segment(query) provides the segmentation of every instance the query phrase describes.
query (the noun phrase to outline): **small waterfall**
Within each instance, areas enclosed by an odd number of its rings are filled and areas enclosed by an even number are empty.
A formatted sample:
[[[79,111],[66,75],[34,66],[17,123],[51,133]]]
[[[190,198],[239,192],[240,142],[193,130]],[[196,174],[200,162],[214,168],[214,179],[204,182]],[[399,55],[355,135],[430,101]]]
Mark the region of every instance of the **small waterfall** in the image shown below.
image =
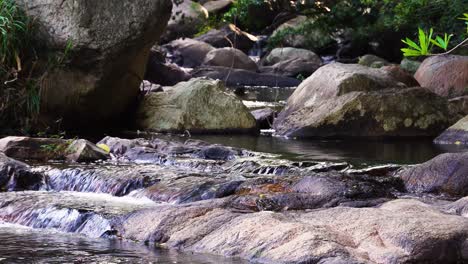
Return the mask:
[[[37,209],[31,208],[17,208],[13,205],[2,209],[0,213],[0,220],[6,222],[18,224],[34,228],[51,229],[64,232],[78,233],[82,233],[90,237],[100,237],[102,233],[109,229],[110,225],[108,220],[91,212],[81,211],[75,209],[51,207]]]
[[[112,223],[121,216],[125,215],[134,211],[156,206],[155,203],[147,199],[135,199],[128,197],[115,197],[105,194],[89,194],[70,192],[60,192],[26,191],[28,192],[0,193],[0,222],[4,222],[13,224],[17,224],[33,228],[50,229],[63,232],[80,233],[90,237],[99,237],[111,227]]]
[[[123,166],[120,167],[98,168],[79,168],[57,169],[53,169],[46,172],[48,183],[47,187],[52,190],[59,191],[70,191],[85,192],[106,193],[118,196],[124,196],[131,192],[131,191],[149,186],[156,182],[151,180],[151,177],[136,173]]]

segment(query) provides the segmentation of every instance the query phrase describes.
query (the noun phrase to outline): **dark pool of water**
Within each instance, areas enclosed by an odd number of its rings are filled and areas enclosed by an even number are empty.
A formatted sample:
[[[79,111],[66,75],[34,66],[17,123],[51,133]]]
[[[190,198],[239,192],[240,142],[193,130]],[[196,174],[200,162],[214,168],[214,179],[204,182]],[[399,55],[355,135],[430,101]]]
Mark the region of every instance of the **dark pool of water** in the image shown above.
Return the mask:
[[[424,162],[442,153],[449,152],[457,152],[468,151],[468,148],[453,146],[441,146],[433,144],[430,139],[415,139],[409,140],[387,141],[358,140],[354,139],[338,140],[297,140],[266,136],[254,137],[256,136],[233,136],[214,135],[210,136],[193,136],[192,138],[200,139],[212,143],[217,143],[237,147],[244,148],[255,151],[279,154],[284,158],[303,160],[332,161],[345,161],[357,165],[371,165],[392,163],[399,164],[414,164]]]
[[[160,250],[129,242],[125,242],[118,240],[96,239],[87,238],[76,234],[67,234],[54,232],[43,230],[36,230],[10,225],[0,224],[0,263],[48,263],[46,264],[63,263],[152,263],[165,264],[182,263],[205,264],[239,264],[247,262],[239,260],[222,258],[216,256],[197,254],[187,254],[165,250]]]

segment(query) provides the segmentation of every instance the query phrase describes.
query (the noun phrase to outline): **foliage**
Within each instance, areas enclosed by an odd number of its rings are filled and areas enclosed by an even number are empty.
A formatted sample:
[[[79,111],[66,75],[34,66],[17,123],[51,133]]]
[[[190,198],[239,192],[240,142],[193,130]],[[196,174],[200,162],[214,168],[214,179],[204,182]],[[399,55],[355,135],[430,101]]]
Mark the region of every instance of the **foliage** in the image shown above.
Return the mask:
[[[236,0],[230,10],[224,14],[223,19],[224,21],[232,23],[237,25],[241,25],[243,29],[255,31],[260,29],[265,25],[261,25],[259,20],[255,17],[251,16],[249,13],[249,8],[261,7],[267,3],[263,0]]]
[[[27,36],[29,28],[29,20],[25,14],[20,10],[12,0],[0,0],[0,61],[2,65],[15,65],[17,71],[21,71],[20,51],[24,48],[27,43]]]
[[[389,0],[343,0],[341,1],[305,1],[296,6],[301,14],[308,16],[313,23],[309,24],[313,27],[322,29],[335,37],[347,38],[360,44],[375,43],[385,46],[386,53],[398,54],[403,45],[399,40],[405,36],[418,37],[413,33],[418,32],[418,28],[428,28],[433,27],[437,29],[434,35],[441,35],[444,45],[451,38],[453,42],[459,43],[467,37],[468,33],[459,19],[460,12],[467,9],[467,0],[403,0],[399,1]],[[307,33],[300,29],[290,30],[288,34],[284,34],[269,40],[272,47],[282,42],[277,39],[281,36],[287,37],[298,33],[307,38],[313,30],[309,27]],[[457,34],[450,37],[444,38],[443,32],[452,32]],[[350,31],[350,39],[342,34]],[[442,45],[436,37],[435,42]]]
[[[406,57],[415,56],[415,57],[420,56],[425,56],[429,55],[432,48],[433,42],[434,41],[432,38],[433,33],[433,29],[431,28],[428,34],[420,28],[418,29],[419,39],[419,45],[415,43],[415,42],[408,38],[405,39],[407,40],[402,40],[402,42],[408,45],[408,48],[405,48],[401,49],[404,53],[405,58]]]
[[[464,13],[463,15],[465,16],[458,19],[466,21],[465,23],[466,25],[466,30],[468,35],[468,13]]]
[[[64,51],[50,53],[51,55],[40,58],[37,57],[35,48],[38,44],[33,41],[33,33],[35,30],[35,25],[32,20],[28,18],[24,11],[16,5],[14,0],[0,0],[0,119],[1,129],[21,130],[22,134],[30,134],[30,129],[34,127],[39,115],[41,103],[41,84],[43,79],[47,73],[56,68],[64,66],[71,55],[73,47],[73,43],[69,40]]]

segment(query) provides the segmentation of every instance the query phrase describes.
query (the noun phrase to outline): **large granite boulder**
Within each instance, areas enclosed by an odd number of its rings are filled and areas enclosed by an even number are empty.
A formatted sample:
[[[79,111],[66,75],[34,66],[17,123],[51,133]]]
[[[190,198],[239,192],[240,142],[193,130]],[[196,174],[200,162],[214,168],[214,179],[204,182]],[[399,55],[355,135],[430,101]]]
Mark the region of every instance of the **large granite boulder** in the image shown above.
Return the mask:
[[[200,4],[194,1],[188,0],[182,1],[175,1],[174,5],[173,5],[171,17],[167,25],[166,31],[162,37],[162,42],[168,42],[180,38],[191,37],[199,31],[208,21],[209,14],[207,9]]]
[[[252,71],[257,71],[258,69],[256,64],[250,57],[245,54],[240,50],[233,48],[222,48],[216,49],[211,51],[207,53],[204,61],[204,65],[212,66],[231,67],[236,69],[240,69]]]
[[[463,153],[448,153],[440,155],[425,163],[404,169],[398,175],[404,182],[407,190],[416,193],[434,193],[438,194],[443,193],[453,195],[464,196],[468,195],[468,152]]]
[[[72,1],[30,0],[14,0],[39,26],[34,32],[38,41],[47,48],[47,53],[38,55],[46,60],[51,56],[50,52],[63,53],[67,46],[72,45],[71,56],[64,60],[64,65],[49,71],[42,81],[41,98],[43,117],[44,121],[54,122],[61,119],[64,126],[83,129],[87,127],[106,126],[112,121],[121,121],[124,114],[137,98],[140,84],[144,74],[149,51],[162,33],[170,16],[171,0],[131,0],[113,1],[109,0],[95,1],[82,0]]]
[[[289,99],[286,107],[275,120],[274,127],[278,135],[292,137],[346,137],[350,136],[383,137],[424,136],[434,136],[448,126],[448,110],[446,100],[423,88],[406,88],[405,84],[395,79],[387,71],[358,65],[335,63],[322,67],[300,85]]]
[[[216,48],[204,42],[187,38],[174,40],[162,47],[167,50],[170,56],[170,60],[175,63],[181,66],[190,68],[200,66],[203,62],[207,54]]]
[[[447,55],[445,56],[432,56],[424,60],[418,69],[415,75],[416,80],[423,86],[440,95],[446,97],[456,97],[468,94],[468,56]]]
[[[124,237],[133,240],[163,243],[170,248],[175,248],[186,251],[215,254],[243,258],[255,263],[410,263],[454,263],[466,261],[468,219],[457,215],[449,215],[421,202],[411,199],[398,199],[373,208],[359,208],[341,207],[309,211],[281,212],[268,212],[246,213],[242,211],[225,209],[222,198],[208,201],[179,205],[163,205],[152,209],[139,211],[126,216],[119,227]]]
[[[435,139],[434,142],[438,144],[451,145],[468,145],[468,116],[466,116],[460,120],[452,126],[450,127]]]
[[[137,117],[137,126],[141,129],[162,132],[183,132],[188,131],[192,133],[203,132],[252,132],[257,131],[255,119],[243,104],[236,96],[225,91],[224,86],[222,82],[201,78],[196,78],[186,82],[180,83],[162,93],[154,93],[149,95],[144,98],[139,107]]]

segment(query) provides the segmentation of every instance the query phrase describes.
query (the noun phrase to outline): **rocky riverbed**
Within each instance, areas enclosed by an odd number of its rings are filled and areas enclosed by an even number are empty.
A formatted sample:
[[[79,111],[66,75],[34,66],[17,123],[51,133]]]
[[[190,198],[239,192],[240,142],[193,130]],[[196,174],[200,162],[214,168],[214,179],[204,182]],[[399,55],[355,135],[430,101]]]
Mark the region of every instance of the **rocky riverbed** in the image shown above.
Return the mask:
[[[0,194],[0,221],[34,228],[81,234],[93,238],[104,237],[182,251],[239,258],[256,263],[385,263],[428,262],[461,263],[466,261],[468,222],[466,215],[466,153],[444,154],[421,165],[386,165],[360,169],[347,162],[326,162],[284,159],[277,155],[209,143],[197,140],[170,140],[166,138],[138,139],[104,138],[98,145],[109,151],[107,158],[85,163],[51,161],[44,162],[36,156],[27,157],[24,153],[36,153],[45,140],[9,137],[0,140],[3,152],[27,162],[30,166],[1,154],[0,173],[0,186],[4,192]],[[83,153],[91,157],[97,147]]]

